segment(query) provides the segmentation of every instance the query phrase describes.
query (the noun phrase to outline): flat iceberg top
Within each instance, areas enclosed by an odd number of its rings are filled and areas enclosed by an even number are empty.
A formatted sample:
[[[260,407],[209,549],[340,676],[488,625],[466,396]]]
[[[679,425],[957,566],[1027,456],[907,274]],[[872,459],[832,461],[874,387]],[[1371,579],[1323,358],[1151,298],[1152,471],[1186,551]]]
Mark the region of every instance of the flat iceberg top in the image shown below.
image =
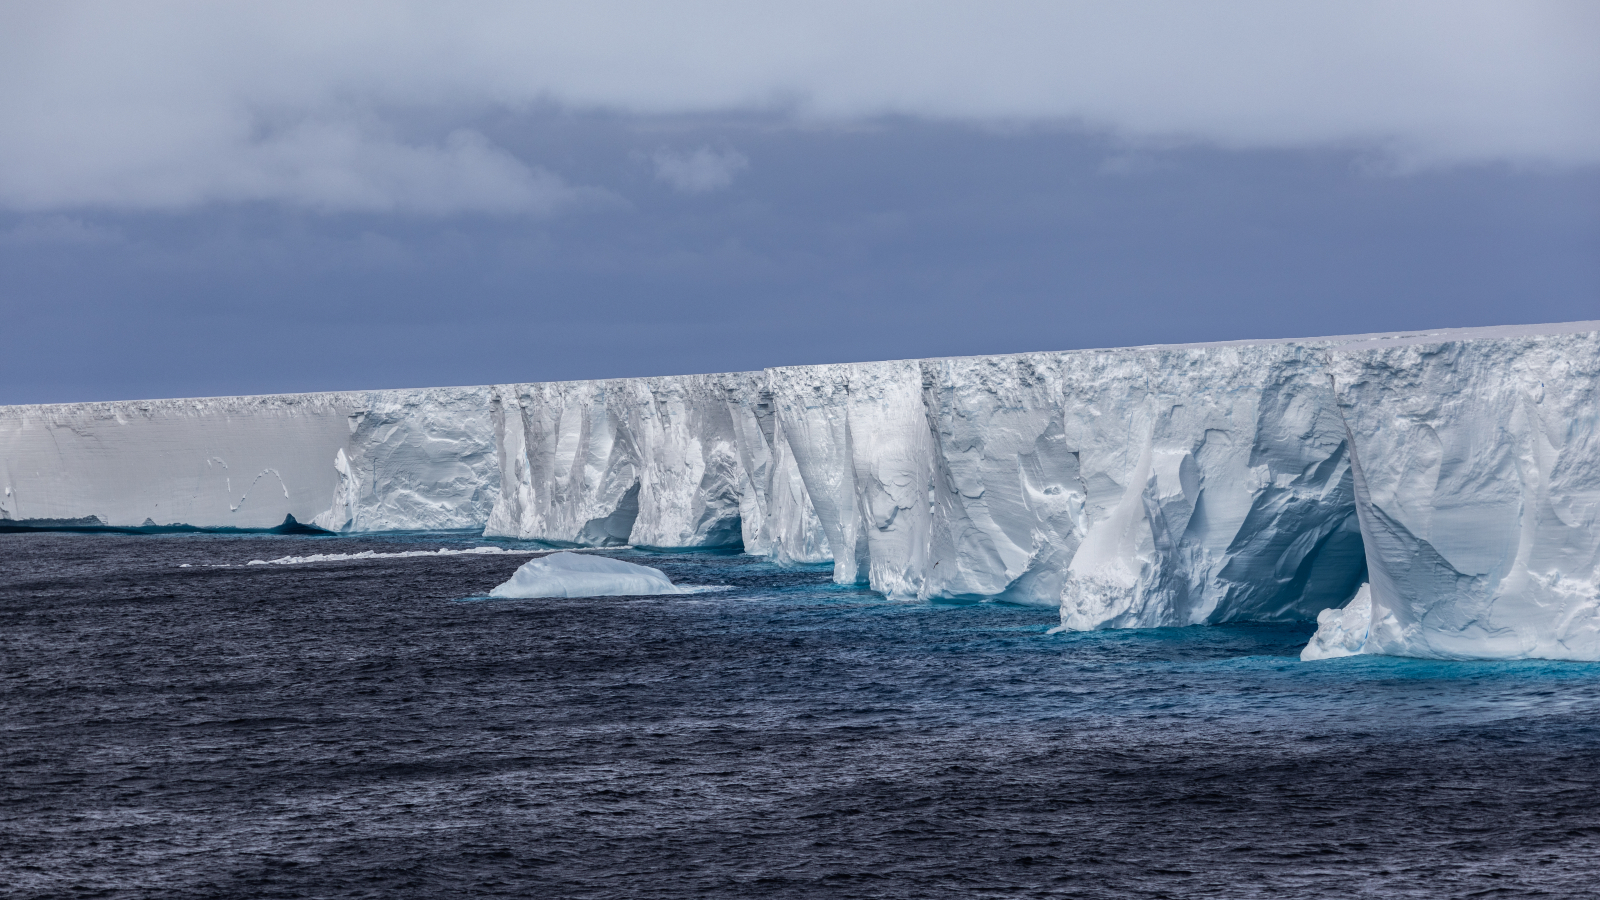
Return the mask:
[[[1222,340],[1218,341],[1032,351],[1014,353],[883,361],[899,363],[977,360],[1001,360],[1031,357],[1066,357],[1121,353],[1137,353],[1293,345],[1338,352],[1373,349],[1382,347],[1574,334],[1600,331],[1600,319],[1574,322],[1514,325],[1432,328],[1403,331],[1303,337]],[[788,366],[769,367],[766,372],[796,372],[868,365],[873,363],[857,362],[832,364],[803,364]]]
[[[700,379],[728,379],[760,374],[752,371],[495,385],[318,392],[280,394],[0,405],[0,418],[18,418],[65,413],[144,414],[178,411],[203,415],[224,410],[261,410],[301,411],[332,407],[341,411],[360,410],[375,404],[412,402],[425,398],[446,402],[491,404],[494,391],[544,385],[555,387],[566,386],[672,383]],[[1216,348],[1267,346],[1289,344],[1344,351],[1444,342],[1559,335],[1600,331],[1600,319],[1577,322],[1425,329],[1345,335],[1231,340],[1191,343],[1158,344],[970,356],[935,357],[919,360],[891,360],[885,362],[932,362],[942,360],[998,360],[1027,357],[1089,355],[1122,352],[1177,351]],[[854,362],[770,367],[760,372],[817,370],[821,371],[872,364]]]
[[[660,570],[611,558],[562,551],[527,562],[511,578],[491,591],[489,597],[504,599],[561,598],[656,595],[684,593],[689,590],[675,585]]]

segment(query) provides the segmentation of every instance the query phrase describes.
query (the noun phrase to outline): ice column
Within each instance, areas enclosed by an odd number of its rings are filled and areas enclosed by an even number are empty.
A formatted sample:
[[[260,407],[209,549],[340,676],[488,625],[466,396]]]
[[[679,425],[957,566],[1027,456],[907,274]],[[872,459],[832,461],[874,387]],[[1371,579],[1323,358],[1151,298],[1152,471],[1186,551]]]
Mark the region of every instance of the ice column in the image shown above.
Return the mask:
[[[827,540],[807,493],[782,424],[778,421],[766,373],[739,373],[726,379],[727,400],[739,451],[743,478],[740,497],[742,535],[746,553],[767,557],[782,566],[832,561]]]

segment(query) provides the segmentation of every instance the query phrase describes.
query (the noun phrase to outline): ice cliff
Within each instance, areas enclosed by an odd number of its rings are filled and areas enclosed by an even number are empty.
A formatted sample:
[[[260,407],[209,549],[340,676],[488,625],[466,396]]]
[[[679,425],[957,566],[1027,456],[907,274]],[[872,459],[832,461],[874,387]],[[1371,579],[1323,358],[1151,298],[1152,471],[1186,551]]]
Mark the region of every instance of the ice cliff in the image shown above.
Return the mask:
[[[498,494],[494,425],[488,406],[489,388],[465,388],[0,407],[0,522],[94,519],[111,526],[187,524],[200,527],[262,529],[280,525],[287,516],[334,531],[481,528]]]
[[[1357,504],[1370,572],[1370,631],[1361,652],[1439,658],[1509,658],[1600,659],[1600,344],[1595,322],[1560,327],[1500,329],[1477,340],[1440,341],[1424,336],[1354,343],[1329,358],[1337,405],[1356,451],[1351,460]]]
[[[1599,658],[1600,460],[1595,418],[1600,322],[1564,325],[779,368],[760,372],[422,390],[0,408],[0,519],[19,524],[94,517],[103,524],[267,528],[290,516],[336,532],[458,528],[567,546],[740,547],[783,564],[832,562],[835,578],[901,598],[990,598],[1059,608],[1063,630],[1310,619],[1337,608],[1341,648],[1366,615],[1361,652],[1427,656]],[[1369,611],[1345,607],[1365,582]]]

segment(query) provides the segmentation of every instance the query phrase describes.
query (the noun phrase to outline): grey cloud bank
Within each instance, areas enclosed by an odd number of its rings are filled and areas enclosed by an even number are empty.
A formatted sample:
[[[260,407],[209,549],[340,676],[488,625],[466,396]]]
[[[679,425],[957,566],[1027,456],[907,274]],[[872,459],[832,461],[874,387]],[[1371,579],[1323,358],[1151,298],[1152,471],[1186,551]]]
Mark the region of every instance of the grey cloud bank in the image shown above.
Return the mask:
[[[20,3],[0,42],[0,204],[19,211],[94,207],[166,209],[263,199],[320,210],[547,213],[577,199],[555,161],[521,158],[464,126],[475,115],[548,103],[646,116],[780,110],[791,124],[827,125],[891,115],[1003,125],[1063,125],[1134,141],[1196,141],[1232,148],[1365,147],[1399,167],[1490,161],[1585,165],[1600,161],[1600,14],[1591,3],[1529,2],[1305,3],[740,4],[280,3],[252,7],[197,3]],[[434,138],[403,134],[406,117],[419,113],[453,126]],[[710,185],[718,176],[689,174],[671,183]]]
[[[546,112],[474,122],[495,143],[605,192],[550,216],[317,212],[266,202],[214,206],[191,212],[89,211],[0,215],[0,299],[12,339],[0,361],[0,403],[532,381],[754,369],[777,365],[1530,321],[1591,318],[1600,289],[1600,171],[1462,167],[1394,177],[1368,173],[1358,152],[1141,150],[1133,167],[1124,144],[1054,132],[1002,133],[908,120],[881,120],[861,129],[792,130],[757,116],[659,119]],[[724,189],[686,194],[658,178],[651,154],[659,149],[735,148],[751,161]]]

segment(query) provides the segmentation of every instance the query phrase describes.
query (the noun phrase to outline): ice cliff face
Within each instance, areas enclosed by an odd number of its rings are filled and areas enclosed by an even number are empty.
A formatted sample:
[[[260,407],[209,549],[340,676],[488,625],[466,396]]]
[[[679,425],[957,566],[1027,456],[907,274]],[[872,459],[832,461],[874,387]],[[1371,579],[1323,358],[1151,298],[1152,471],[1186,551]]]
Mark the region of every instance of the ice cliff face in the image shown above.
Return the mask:
[[[95,518],[107,526],[184,525],[261,530],[282,524],[287,516],[334,531],[481,528],[499,490],[488,389],[464,388],[30,406],[0,408],[0,481],[0,522]]]
[[[1561,328],[1501,329],[1483,339],[1443,341],[1428,337],[1355,343],[1329,360],[1339,411],[1354,444],[1354,486],[1371,573],[1371,629],[1362,652],[1440,658],[1519,658],[1600,659],[1600,345],[1593,322]]]
[[[1363,562],[1346,441],[1324,368],[1330,342],[1099,351],[769,370],[778,418],[795,446],[797,464],[834,556],[837,581],[863,581],[891,596],[926,598],[990,597],[1061,607],[1063,628],[1082,629],[1306,618],[1350,598],[1360,582]]]
[[[333,468],[339,478],[329,507],[314,517],[313,524],[331,531],[379,531],[481,529],[501,490],[495,447],[496,432],[492,409],[494,391],[482,388],[370,392],[346,416],[349,437],[334,451]]]
[[[267,529],[282,523],[288,514],[307,522],[328,507],[339,477],[331,463],[349,438],[349,418],[363,403],[354,393],[9,407],[0,411],[0,490],[0,521],[97,517],[107,525],[180,524]]]
[[[1059,608],[1064,630],[1308,619],[1340,606],[1338,646],[1361,630],[1362,651],[1430,656],[1600,656],[1596,565],[1600,542],[1595,406],[1600,354],[1595,322],[1576,325],[780,368],[760,372],[430,390],[23,407],[0,409],[0,519],[41,521],[97,516],[105,524],[267,528],[290,516],[336,531],[470,528],[501,536],[585,546],[738,547],[785,564],[832,562],[836,579],[902,598],[990,598]],[[1369,605],[1344,606],[1369,581]]]
[[[488,520],[485,534],[584,545],[631,544],[658,547],[716,547],[740,545],[743,533],[742,505],[750,477],[741,459],[727,383],[737,383],[740,376],[710,375],[505,386],[497,391],[496,414],[502,491]]]

